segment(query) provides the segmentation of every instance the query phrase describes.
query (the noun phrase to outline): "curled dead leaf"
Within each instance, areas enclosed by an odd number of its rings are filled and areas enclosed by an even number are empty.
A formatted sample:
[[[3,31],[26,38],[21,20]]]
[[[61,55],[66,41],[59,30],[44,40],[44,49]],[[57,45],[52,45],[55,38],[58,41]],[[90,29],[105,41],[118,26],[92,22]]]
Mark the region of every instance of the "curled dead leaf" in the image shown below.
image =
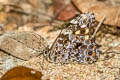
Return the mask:
[[[65,21],[70,19],[74,17],[76,12],[76,10],[72,4],[70,4],[66,6],[67,7],[63,9],[59,14],[57,18],[59,20],[64,20]]]
[[[19,67],[15,67],[9,70],[4,74],[0,80],[41,80],[42,76],[42,73],[33,69],[27,67],[21,66],[17,66]]]
[[[54,9],[54,14],[56,18],[56,19],[60,20],[64,20],[65,21],[70,19],[74,17],[76,12],[77,11],[73,5],[70,1],[71,0],[58,0],[60,1],[56,0],[53,0],[54,5],[53,3]]]

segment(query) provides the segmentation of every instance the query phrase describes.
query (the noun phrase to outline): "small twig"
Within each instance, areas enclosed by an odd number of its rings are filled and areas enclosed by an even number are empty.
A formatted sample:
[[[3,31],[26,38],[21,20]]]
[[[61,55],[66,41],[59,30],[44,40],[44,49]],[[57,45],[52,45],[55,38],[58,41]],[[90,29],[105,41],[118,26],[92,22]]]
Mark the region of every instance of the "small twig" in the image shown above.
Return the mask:
[[[102,61],[105,61],[110,59],[114,57],[116,55],[110,55],[112,56],[106,55]]]
[[[108,49],[103,52],[104,53],[105,53],[111,49],[113,48],[111,47],[108,48]]]
[[[51,44],[50,50],[51,48],[52,50],[55,45],[58,38],[61,34],[63,30],[61,30],[59,34],[56,38],[52,45]]]
[[[97,32],[101,26],[101,25],[105,19],[106,17],[105,15],[101,20],[97,26],[97,27],[91,38],[95,38],[95,36]]]
[[[115,28],[117,25],[118,20],[120,13],[120,7],[119,9],[115,19]]]
[[[107,53],[111,53],[120,54],[120,52],[112,51],[110,52],[105,52]]]
[[[114,22],[115,23],[113,27],[115,28],[113,28],[115,32],[113,33],[117,33],[118,29],[117,31],[117,26],[118,20],[120,13],[120,7],[116,15]]]

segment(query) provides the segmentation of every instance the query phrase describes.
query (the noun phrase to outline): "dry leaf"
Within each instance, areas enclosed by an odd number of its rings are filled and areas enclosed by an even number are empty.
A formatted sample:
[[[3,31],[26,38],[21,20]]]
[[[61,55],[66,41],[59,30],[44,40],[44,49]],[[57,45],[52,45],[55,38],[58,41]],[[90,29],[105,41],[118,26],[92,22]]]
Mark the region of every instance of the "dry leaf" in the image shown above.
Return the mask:
[[[104,22],[104,24],[115,25],[115,21],[118,11],[120,7],[120,6],[113,6],[103,3],[105,2],[101,2],[94,0],[73,0],[73,3],[78,7],[80,11],[84,13],[91,12],[95,13],[96,17],[96,20],[99,21],[100,21],[103,16],[104,16],[105,14],[106,18]],[[118,17],[117,26],[120,26],[120,22],[119,24],[120,20],[120,16]]]
[[[15,67],[9,70],[2,76],[1,80],[41,80],[42,74],[42,73],[33,69],[22,66],[17,66],[19,67]]]
[[[61,20],[65,20],[63,21],[68,20],[75,16],[76,9],[74,7],[70,2],[70,0],[61,0],[57,1],[59,0],[54,0],[53,4],[54,2],[54,13],[56,17],[57,15],[56,19]]]
[[[59,20],[65,20],[63,21],[68,20],[72,18],[76,15],[75,13],[76,11],[73,5],[72,4],[68,4],[70,5],[67,5],[65,9],[62,10],[57,18]]]
[[[39,35],[32,32],[7,32],[0,36],[0,50],[7,53],[19,58],[23,59],[24,60],[29,60],[29,59],[39,55],[41,53],[42,53],[44,49],[45,49],[47,45],[46,46],[46,41]]]
[[[44,22],[49,21],[51,20],[51,16],[49,14],[50,12],[46,10],[51,6],[49,5],[53,2],[52,1],[48,1],[48,0],[47,1],[37,0],[0,0],[0,21],[1,24],[4,24],[5,28],[6,26],[8,31],[9,29],[8,27],[10,23],[10,28],[12,24],[14,27],[14,24],[18,27],[28,23],[33,23]],[[4,22],[2,21],[1,20],[2,17],[3,19],[4,20],[5,20]],[[5,13],[3,14],[2,15],[1,14],[1,13]],[[3,15],[5,16],[4,19],[3,16]]]

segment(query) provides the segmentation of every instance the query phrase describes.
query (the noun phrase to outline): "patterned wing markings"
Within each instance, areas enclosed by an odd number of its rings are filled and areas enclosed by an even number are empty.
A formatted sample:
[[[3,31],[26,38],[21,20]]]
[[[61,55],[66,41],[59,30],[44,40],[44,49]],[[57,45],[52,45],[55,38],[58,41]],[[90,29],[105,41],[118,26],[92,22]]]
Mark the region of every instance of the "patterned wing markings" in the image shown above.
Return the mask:
[[[78,15],[68,23],[70,24],[66,26],[65,29],[62,30],[51,47],[51,48],[46,51],[44,55],[48,61],[56,63],[72,63],[70,62],[77,63],[82,63],[86,64],[87,63],[91,63],[95,62],[98,58],[100,53],[99,49],[99,45],[95,42],[95,40],[90,38],[90,37],[93,33],[95,25],[95,19],[94,14],[90,13],[85,13],[87,14],[82,14]],[[88,36],[87,38],[85,37]]]

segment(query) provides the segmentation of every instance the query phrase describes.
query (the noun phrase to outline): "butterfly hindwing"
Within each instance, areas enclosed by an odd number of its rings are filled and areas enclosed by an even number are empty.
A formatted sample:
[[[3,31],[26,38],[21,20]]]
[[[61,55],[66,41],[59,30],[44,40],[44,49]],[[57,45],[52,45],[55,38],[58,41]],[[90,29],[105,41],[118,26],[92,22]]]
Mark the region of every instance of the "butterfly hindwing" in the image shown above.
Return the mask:
[[[99,52],[98,47],[94,39],[90,39],[91,33],[92,35],[94,30],[95,24],[95,19],[94,14],[90,13],[85,13],[87,14],[82,14],[78,15],[70,21],[68,25],[66,26],[65,27],[60,33],[51,47],[48,51],[47,56],[47,60],[51,62],[58,63],[67,63],[71,62],[75,63],[73,62],[82,63],[92,63],[97,60],[98,56],[99,56]]]

